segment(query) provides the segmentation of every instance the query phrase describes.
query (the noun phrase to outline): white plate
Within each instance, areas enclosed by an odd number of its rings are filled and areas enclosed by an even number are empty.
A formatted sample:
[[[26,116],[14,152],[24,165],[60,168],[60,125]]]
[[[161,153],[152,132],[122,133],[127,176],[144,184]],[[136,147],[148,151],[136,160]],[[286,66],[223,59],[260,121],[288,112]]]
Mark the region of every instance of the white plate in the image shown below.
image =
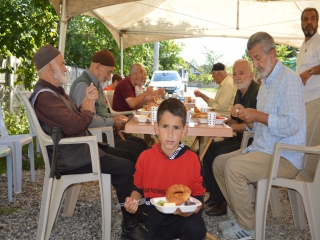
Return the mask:
[[[146,115],[135,115],[136,119],[137,117],[138,122],[143,122],[143,123],[147,122],[151,122],[151,118],[150,118]]]
[[[199,123],[206,124],[208,123],[207,118],[197,118]]]
[[[137,111],[140,113],[138,114],[143,115],[147,115],[151,113],[151,111],[146,110],[142,109]]]
[[[215,125],[216,124],[218,124],[219,125],[224,123],[227,119],[225,116],[224,119],[216,119]]]
[[[160,197],[156,198],[153,198],[150,200],[151,202],[156,208],[159,211],[166,214],[173,214],[176,210],[178,208],[184,213],[190,212],[194,212],[197,208],[199,206],[202,204],[200,201],[192,197],[189,197],[197,204],[195,205],[185,206],[184,204],[179,206],[160,206],[155,203],[159,202],[161,200],[166,201],[166,197]]]

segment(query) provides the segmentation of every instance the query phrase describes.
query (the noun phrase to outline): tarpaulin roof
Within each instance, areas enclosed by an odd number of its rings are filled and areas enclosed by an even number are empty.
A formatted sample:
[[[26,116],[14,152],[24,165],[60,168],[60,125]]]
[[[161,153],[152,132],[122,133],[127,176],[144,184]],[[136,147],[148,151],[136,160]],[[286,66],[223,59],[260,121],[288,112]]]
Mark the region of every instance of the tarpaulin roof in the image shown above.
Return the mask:
[[[300,16],[304,8],[309,7],[314,7],[320,10],[320,1],[278,0],[271,1],[243,0],[146,0],[139,1],[121,0],[92,0],[88,1],[78,0],[66,0],[66,19],[81,14],[92,16],[102,21],[112,34],[119,45],[121,34],[123,47],[124,48],[144,43],[172,39],[203,37],[221,37],[248,38],[254,33],[260,31],[268,32],[277,42],[291,46],[299,47],[304,38],[301,28]],[[57,12],[61,12],[60,0],[51,0]]]

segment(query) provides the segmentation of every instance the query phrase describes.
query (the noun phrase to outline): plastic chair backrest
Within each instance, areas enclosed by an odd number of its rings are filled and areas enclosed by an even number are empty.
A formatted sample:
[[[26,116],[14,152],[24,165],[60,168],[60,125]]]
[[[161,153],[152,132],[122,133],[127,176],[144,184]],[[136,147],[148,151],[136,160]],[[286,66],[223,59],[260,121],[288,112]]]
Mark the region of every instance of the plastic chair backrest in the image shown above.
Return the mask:
[[[114,115],[121,115],[119,114],[126,115],[132,115],[134,111],[130,110],[132,111],[117,111],[113,110],[113,101],[114,91],[104,91],[104,95],[108,103],[108,106],[111,114]]]
[[[0,135],[3,136],[8,136],[8,133],[5,126],[4,121],[2,110],[2,101],[0,101]]]
[[[319,106],[316,111],[308,128],[307,129],[307,133],[306,138],[307,146],[315,146],[320,145],[320,106]],[[317,168],[318,162],[320,156],[317,154],[305,154],[304,163],[303,169],[301,170],[296,178],[296,179],[300,179],[302,178],[307,181],[313,181],[314,175]]]
[[[22,99],[24,102],[26,112],[30,125],[32,125],[36,131],[40,146],[43,158],[44,158],[45,165],[46,171],[50,171],[50,168],[48,156],[46,146],[54,145],[53,144],[52,138],[45,133],[42,129],[33,109],[29,100],[30,92],[28,91],[21,91],[21,95]]]

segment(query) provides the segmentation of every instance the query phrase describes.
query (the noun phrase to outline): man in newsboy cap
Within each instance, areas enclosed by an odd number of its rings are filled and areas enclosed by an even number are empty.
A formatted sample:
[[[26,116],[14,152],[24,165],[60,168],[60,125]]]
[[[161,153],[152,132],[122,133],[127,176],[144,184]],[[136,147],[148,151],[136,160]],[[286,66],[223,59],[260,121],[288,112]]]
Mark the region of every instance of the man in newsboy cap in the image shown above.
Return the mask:
[[[218,91],[217,91],[214,99],[209,97],[203,93],[197,90],[193,92],[196,97],[200,97],[208,104],[209,105],[207,106],[212,108],[216,111],[223,112],[230,112],[233,105],[234,98],[236,93],[236,89],[234,85],[233,80],[228,74],[226,70],[224,65],[221,63],[217,63],[213,65],[211,73],[212,77],[219,86]]]
[[[93,114],[93,119],[89,126],[93,128],[98,127],[113,126],[119,131],[129,119],[123,115],[117,115],[112,117],[107,108],[103,91],[102,86],[107,80],[110,80],[116,64],[113,54],[106,50],[102,50],[95,53],[92,57],[90,67],[83,72],[72,84],[70,91],[70,96],[76,105],[80,106],[86,94],[86,88],[92,84],[98,89],[99,99],[95,103],[95,110]],[[122,133],[126,140],[122,140],[117,134],[114,134],[115,147],[129,152],[133,154],[136,161],[142,151],[148,148],[147,142],[143,139],[130,134]]]
[[[91,135],[87,128],[92,120],[96,102],[98,98],[98,92],[95,86],[91,83],[86,89],[86,93],[80,108],[77,107],[61,86],[67,82],[66,73],[67,71],[63,57],[59,50],[49,44],[40,48],[34,56],[33,60],[38,72],[39,80],[35,85],[33,93],[29,99],[41,124],[42,129],[46,134],[51,135],[53,126],[59,126],[66,137],[74,137],[87,136]],[[99,151],[101,171],[103,173],[111,174],[111,181],[116,190],[117,195],[119,202],[125,202],[125,198],[130,195],[133,189],[133,179],[134,167],[133,156],[122,150],[113,148],[107,145],[99,144]],[[58,150],[57,169],[62,175],[86,173],[92,172],[92,169],[89,146],[86,144],[74,144],[70,145],[60,145]],[[121,210],[123,215],[122,232],[123,238],[135,240],[144,239],[146,231],[138,224],[137,217],[128,213],[122,206]],[[50,159],[52,155],[52,149],[48,149]]]

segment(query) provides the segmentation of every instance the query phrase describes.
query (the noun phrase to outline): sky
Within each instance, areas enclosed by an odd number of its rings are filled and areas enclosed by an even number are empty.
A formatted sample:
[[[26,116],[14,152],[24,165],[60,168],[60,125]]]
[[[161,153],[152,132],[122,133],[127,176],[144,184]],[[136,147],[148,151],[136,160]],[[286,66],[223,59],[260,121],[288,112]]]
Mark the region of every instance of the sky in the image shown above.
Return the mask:
[[[194,58],[197,62],[199,66],[205,63],[204,49],[203,46],[210,50],[212,50],[218,54],[216,55],[223,55],[219,61],[226,65],[231,66],[233,65],[234,61],[240,58],[244,55],[247,43],[247,39],[228,38],[208,37],[202,38],[194,38],[178,39],[174,42],[181,42],[185,45],[180,56],[189,62]]]

